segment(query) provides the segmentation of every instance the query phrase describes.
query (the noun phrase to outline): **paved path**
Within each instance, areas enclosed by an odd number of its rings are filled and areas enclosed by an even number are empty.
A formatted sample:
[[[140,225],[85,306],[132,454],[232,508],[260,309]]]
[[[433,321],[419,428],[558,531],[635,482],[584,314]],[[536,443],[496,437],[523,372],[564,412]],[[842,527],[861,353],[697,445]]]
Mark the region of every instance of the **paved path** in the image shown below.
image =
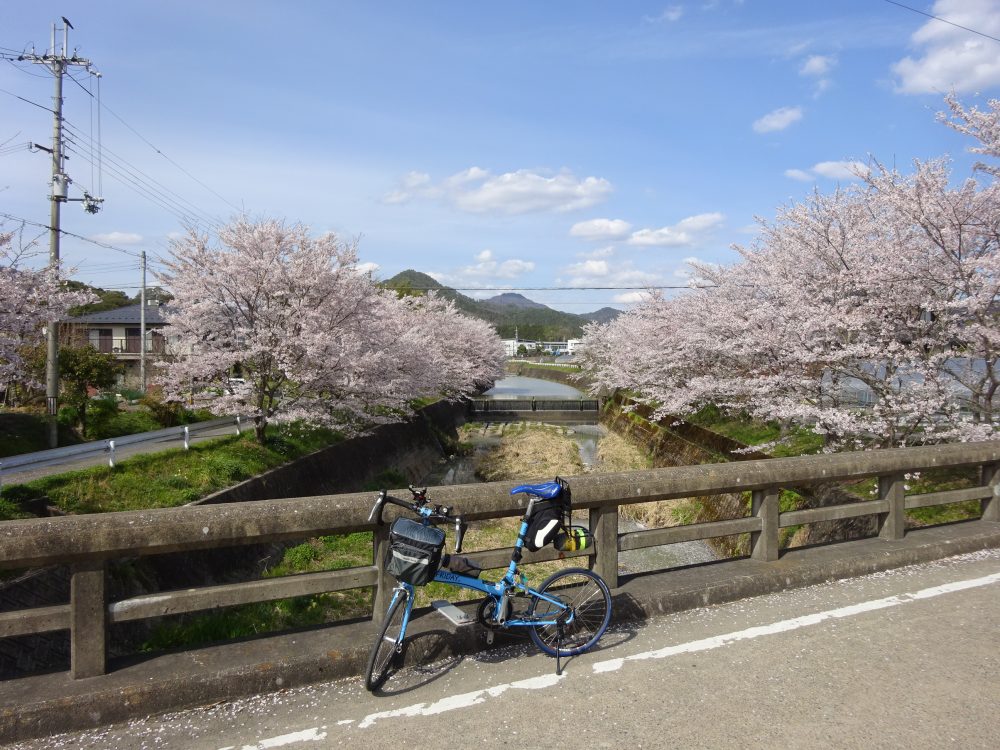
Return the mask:
[[[91,732],[68,735],[12,746],[18,748],[290,748],[435,748],[449,747],[698,748],[815,747],[824,748],[995,748],[1000,729],[996,701],[1000,693],[1000,549],[657,618],[610,630],[598,651],[571,660],[561,678],[554,676],[554,662],[525,646],[409,669],[390,677],[384,696],[369,696],[357,678],[234,702]]]
[[[2,475],[3,486],[31,481],[43,477],[95,466],[107,466],[109,456],[106,452],[80,457],[69,457],[58,463],[39,468],[31,467],[4,469]],[[119,462],[132,456],[183,447],[183,438],[178,436],[167,436],[160,439],[147,442],[116,447],[115,460]],[[209,439],[236,434],[235,425],[225,425],[192,434],[188,443],[193,444]],[[252,430],[252,424],[244,426],[243,431]],[[94,442],[104,444],[105,440]]]

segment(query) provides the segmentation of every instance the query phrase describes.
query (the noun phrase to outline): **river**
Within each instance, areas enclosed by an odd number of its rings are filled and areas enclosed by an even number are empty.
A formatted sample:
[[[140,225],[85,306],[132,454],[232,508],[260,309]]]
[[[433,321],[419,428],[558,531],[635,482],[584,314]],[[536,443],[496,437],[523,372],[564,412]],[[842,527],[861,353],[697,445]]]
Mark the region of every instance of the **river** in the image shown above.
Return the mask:
[[[647,548],[619,553],[619,569],[621,573],[636,573],[708,562],[718,558],[709,545],[702,540]],[[451,457],[438,468],[422,479],[421,484],[428,486],[476,483],[480,481],[475,475],[476,454],[485,452],[498,445],[508,424],[484,424],[478,426],[472,435],[464,436],[473,443],[474,455]],[[586,395],[573,387],[545,380],[516,376],[510,376],[499,381],[485,395],[498,399],[539,397],[550,398],[577,398]],[[581,425],[559,425],[578,446],[585,473],[601,472],[597,451],[601,438],[608,433],[602,425]],[[630,519],[619,518],[619,532],[640,531],[644,527]],[[587,525],[585,512],[576,512],[573,523]]]

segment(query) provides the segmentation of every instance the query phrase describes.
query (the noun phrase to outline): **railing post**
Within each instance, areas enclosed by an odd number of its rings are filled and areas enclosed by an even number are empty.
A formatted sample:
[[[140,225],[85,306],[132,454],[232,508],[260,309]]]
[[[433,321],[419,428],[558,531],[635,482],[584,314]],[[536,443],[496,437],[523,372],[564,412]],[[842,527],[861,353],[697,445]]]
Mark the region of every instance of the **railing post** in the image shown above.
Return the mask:
[[[752,559],[768,562],[779,560],[779,518],[780,514],[779,499],[779,490],[775,488],[770,488],[765,490],[757,490],[752,492],[752,515],[760,518],[762,527],[760,532],[752,532],[750,542]]]
[[[74,679],[98,676],[106,673],[107,635],[105,561],[86,561],[71,565],[70,607],[71,673]]]
[[[384,570],[384,562],[389,542],[389,526],[385,524],[380,524],[375,527],[373,535],[373,560],[378,572],[376,585],[373,598],[373,612],[372,621],[376,628],[381,624],[390,600],[391,593],[395,585],[395,579]]]
[[[190,433],[189,428],[186,424],[183,428],[183,437],[184,449],[187,450],[190,448]]]
[[[992,498],[985,499],[981,501],[982,513],[982,520],[987,521],[1000,522],[1000,463],[985,464],[981,468],[981,485],[992,487],[993,493]]]
[[[899,540],[904,538],[906,521],[905,514],[905,498],[904,477],[900,474],[878,476],[878,499],[887,501],[889,505],[888,512],[878,515],[878,525],[880,538],[888,540]]]
[[[236,416],[235,419],[236,433],[237,435],[241,435],[241,420],[240,416]]]
[[[616,504],[591,508],[589,518],[590,528],[594,538],[596,547],[596,553],[592,558],[592,569],[602,577],[610,588],[616,588],[618,584],[618,506]]]
[[[114,469],[115,463],[115,440],[108,440],[107,446],[109,453],[109,467]]]

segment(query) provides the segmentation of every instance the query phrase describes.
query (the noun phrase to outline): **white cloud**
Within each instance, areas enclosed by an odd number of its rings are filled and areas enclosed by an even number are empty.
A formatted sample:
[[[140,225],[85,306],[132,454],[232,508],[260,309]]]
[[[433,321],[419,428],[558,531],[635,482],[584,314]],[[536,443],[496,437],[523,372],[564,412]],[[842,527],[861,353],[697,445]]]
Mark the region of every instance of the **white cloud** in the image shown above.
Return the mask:
[[[446,179],[445,184],[446,186],[454,189],[459,188],[463,185],[473,182],[484,180],[489,177],[489,172],[477,166],[473,166]]]
[[[649,300],[652,296],[650,292],[640,291],[629,291],[613,296],[612,301],[617,304],[640,304]]]
[[[831,81],[827,76],[837,64],[837,57],[830,55],[811,55],[805,61],[799,69],[799,75],[815,79],[815,86],[813,94],[814,98],[817,98],[825,92],[831,85]]]
[[[797,105],[793,107],[782,107],[771,112],[757,120],[753,124],[754,131],[760,133],[764,133],[783,130],[801,119],[803,115],[803,109]]]
[[[398,187],[383,197],[383,202],[389,204],[400,204],[408,202],[416,197],[424,195],[431,189],[431,179],[429,174],[411,171],[402,178]]]
[[[830,179],[841,179],[845,180],[858,179],[860,175],[867,174],[868,170],[867,166],[861,162],[853,161],[827,161],[818,163],[812,168],[815,173],[823,177]]]
[[[808,170],[794,169],[785,170],[785,176],[800,181],[812,181],[818,178],[849,181],[860,179],[869,172],[869,168],[864,163],[857,161],[824,161],[816,164]]]
[[[937,0],[930,11],[933,15],[949,20],[950,24],[931,19],[910,36],[915,47],[922,48],[923,56],[904,58],[893,65],[892,70],[898,76],[897,91],[907,94],[940,93],[948,91],[969,92],[988,88],[1000,84],[1000,58],[996,43],[966,30],[971,29],[995,37],[1000,36],[1000,14],[995,0]],[[967,27],[962,29],[952,24]]]
[[[380,265],[373,262],[366,262],[364,263],[360,263],[356,265],[356,269],[363,274],[376,274],[380,269]]]
[[[597,249],[588,252],[578,253],[577,257],[588,259],[598,259],[610,257],[615,254],[615,248],[613,245]]]
[[[604,200],[612,190],[611,184],[603,178],[589,177],[578,180],[567,170],[550,177],[528,170],[519,170],[496,176],[479,175],[465,181],[461,188],[453,190],[450,197],[459,209],[474,213],[520,214],[545,211],[556,211],[561,212],[591,207]]]
[[[835,65],[837,61],[834,56],[812,55],[806,59],[799,71],[800,75],[821,77],[826,76]]]
[[[674,225],[655,229],[642,229],[633,233],[628,241],[629,244],[639,246],[680,247],[691,246],[695,244],[724,221],[724,214],[713,212],[688,217]]]
[[[429,273],[442,284],[467,284],[477,286],[486,281],[494,279],[514,279],[535,269],[535,262],[518,259],[497,260],[492,250],[486,249],[475,255],[475,264],[462,267],[451,273]]]
[[[575,264],[571,264],[564,269],[565,277],[561,276],[557,281],[567,286],[579,288],[598,286],[607,287],[640,287],[656,285],[661,283],[659,275],[635,268],[631,261],[621,260],[611,263],[605,260],[591,259]]]
[[[91,240],[108,244],[121,245],[137,245],[143,242],[143,236],[137,233],[113,231],[114,232],[96,234],[89,236]]]
[[[407,173],[395,189],[383,196],[383,203],[401,204],[417,198],[445,198],[460,210],[472,213],[519,214],[549,211],[563,212],[591,207],[603,201],[613,190],[611,183],[605,179],[591,176],[578,180],[568,169],[552,174],[529,170],[519,170],[495,176],[483,168],[474,166],[445,178],[438,186],[433,183],[429,175],[417,172]]]
[[[784,171],[785,177],[801,181],[810,181],[814,179],[813,175],[806,171],[798,169],[789,169]]]
[[[644,16],[643,20],[649,23],[675,22],[681,19],[684,14],[684,10],[683,6],[678,5],[669,6],[660,14],[656,16]]]
[[[603,241],[621,239],[626,238],[631,230],[631,224],[623,220],[617,219],[607,219],[601,218],[580,222],[573,225],[570,230],[570,235],[588,240]]]

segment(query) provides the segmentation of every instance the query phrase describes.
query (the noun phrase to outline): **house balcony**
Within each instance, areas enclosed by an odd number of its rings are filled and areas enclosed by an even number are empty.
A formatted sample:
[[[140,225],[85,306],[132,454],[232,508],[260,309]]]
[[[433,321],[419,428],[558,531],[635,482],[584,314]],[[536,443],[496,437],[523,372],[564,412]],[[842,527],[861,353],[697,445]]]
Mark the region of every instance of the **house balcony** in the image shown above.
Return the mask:
[[[141,337],[133,336],[125,337],[102,337],[97,340],[90,340],[91,345],[100,352],[113,355],[117,360],[139,359],[142,350],[141,346],[142,342]],[[146,354],[163,355],[166,351],[164,336],[157,335],[147,338],[145,349]]]

